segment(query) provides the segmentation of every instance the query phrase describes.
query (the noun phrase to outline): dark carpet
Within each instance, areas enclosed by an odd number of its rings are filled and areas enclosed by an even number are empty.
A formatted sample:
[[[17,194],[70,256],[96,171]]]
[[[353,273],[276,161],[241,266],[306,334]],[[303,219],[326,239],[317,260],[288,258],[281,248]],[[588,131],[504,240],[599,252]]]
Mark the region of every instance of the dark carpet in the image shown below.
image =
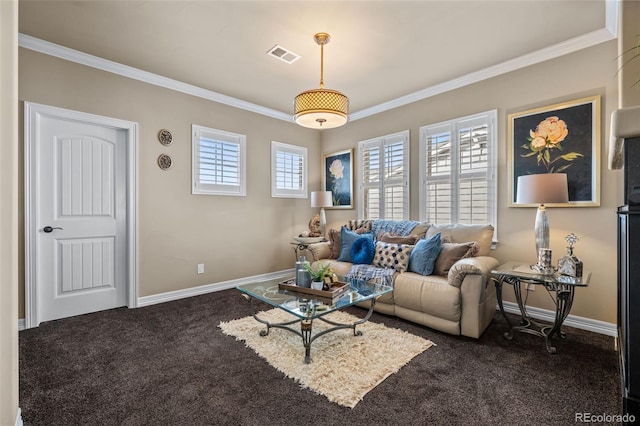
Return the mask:
[[[424,425],[575,425],[576,413],[617,414],[621,413],[618,366],[613,338],[566,327],[567,339],[557,342],[558,354],[550,355],[544,349],[542,340],[535,336],[518,333],[511,342],[502,337],[508,326],[499,313],[479,340],[444,334],[397,318],[374,314],[371,320],[421,336],[438,344],[417,357],[366,395],[354,409],[339,406],[287,379],[241,342],[223,334],[218,327],[219,322],[240,318],[250,313],[246,300],[234,289],[137,309],[119,309],[43,323],[40,327],[20,332],[20,403],[24,425]],[[359,308],[350,308],[348,312],[361,316],[366,312]]]

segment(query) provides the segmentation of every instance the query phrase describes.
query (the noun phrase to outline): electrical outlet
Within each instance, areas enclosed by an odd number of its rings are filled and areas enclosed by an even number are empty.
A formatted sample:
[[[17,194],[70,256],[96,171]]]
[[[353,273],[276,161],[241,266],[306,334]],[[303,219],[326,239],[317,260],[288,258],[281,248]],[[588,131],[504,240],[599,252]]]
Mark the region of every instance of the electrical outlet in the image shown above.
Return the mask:
[[[197,267],[197,273],[199,274],[203,274],[204,272],[204,264],[198,264]]]
[[[526,286],[526,290],[529,291],[534,291],[536,286],[536,285],[531,283],[527,283]]]

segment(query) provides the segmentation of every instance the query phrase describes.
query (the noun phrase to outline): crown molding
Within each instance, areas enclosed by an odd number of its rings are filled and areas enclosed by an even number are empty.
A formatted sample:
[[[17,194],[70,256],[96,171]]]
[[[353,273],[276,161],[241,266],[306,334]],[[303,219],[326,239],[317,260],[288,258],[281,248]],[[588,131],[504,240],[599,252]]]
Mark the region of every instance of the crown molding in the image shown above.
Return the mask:
[[[349,121],[353,121],[396,108],[482,81],[545,61],[569,54],[617,38],[605,29],[601,29],[537,51],[501,63],[421,90],[351,114]]]
[[[605,0],[605,27],[600,29],[495,65],[382,103],[350,114],[349,121],[354,121],[403,106],[472,84],[529,66],[565,55],[609,41],[618,37],[619,0]],[[258,105],[173,79],[125,65],[20,33],[19,38],[19,46],[27,49],[123,76],[244,110],[293,123],[292,114]]]
[[[125,65],[73,49],[20,33],[19,38],[19,46],[31,50],[69,61],[151,84],[226,105],[293,123],[292,114],[286,113],[258,105],[173,79]]]

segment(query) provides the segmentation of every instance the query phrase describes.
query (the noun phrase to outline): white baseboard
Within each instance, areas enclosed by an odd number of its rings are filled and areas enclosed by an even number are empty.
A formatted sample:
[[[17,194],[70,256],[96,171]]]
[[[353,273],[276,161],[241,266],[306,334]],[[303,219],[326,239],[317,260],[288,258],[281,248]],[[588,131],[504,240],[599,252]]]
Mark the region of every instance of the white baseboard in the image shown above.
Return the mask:
[[[294,274],[294,270],[290,269],[281,271],[215,283],[143,297],[138,297],[138,307],[142,307],[209,293],[237,287],[237,286],[250,283],[290,277]],[[617,337],[617,325],[614,324],[573,315],[568,315],[563,325],[601,334],[614,337]],[[527,307],[527,311],[531,317],[544,321],[553,322],[555,318],[555,312],[548,310],[535,307]],[[516,303],[503,301],[505,312],[519,315],[520,311]],[[25,319],[18,319],[18,328],[20,331],[25,329]]]
[[[609,336],[616,337],[617,335],[617,325],[614,324],[573,315],[568,315],[563,325],[593,332]],[[527,306],[527,313],[533,318],[549,322],[553,322],[555,319],[555,312],[540,308]],[[520,315],[520,311],[517,304],[512,302],[503,302],[505,312]]]
[[[15,424],[15,426],[23,426],[23,421],[21,417],[21,409],[18,407],[16,419]]]
[[[204,294],[234,288],[239,285],[290,277],[295,274],[293,269],[281,271],[221,282],[208,284],[200,286],[153,295],[140,297],[138,299],[138,307],[142,307]]]

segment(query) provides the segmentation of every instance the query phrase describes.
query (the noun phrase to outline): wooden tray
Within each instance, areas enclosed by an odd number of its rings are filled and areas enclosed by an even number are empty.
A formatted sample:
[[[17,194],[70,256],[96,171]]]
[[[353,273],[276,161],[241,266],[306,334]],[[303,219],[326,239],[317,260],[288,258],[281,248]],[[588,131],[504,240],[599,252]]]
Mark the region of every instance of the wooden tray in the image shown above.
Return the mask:
[[[279,282],[279,289],[309,295],[314,297],[328,300],[332,303],[346,293],[350,288],[349,283],[337,281],[332,283],[328,291],[321,290],[317,290],[310,288],[295,286],[295,279],[293,278]]]

